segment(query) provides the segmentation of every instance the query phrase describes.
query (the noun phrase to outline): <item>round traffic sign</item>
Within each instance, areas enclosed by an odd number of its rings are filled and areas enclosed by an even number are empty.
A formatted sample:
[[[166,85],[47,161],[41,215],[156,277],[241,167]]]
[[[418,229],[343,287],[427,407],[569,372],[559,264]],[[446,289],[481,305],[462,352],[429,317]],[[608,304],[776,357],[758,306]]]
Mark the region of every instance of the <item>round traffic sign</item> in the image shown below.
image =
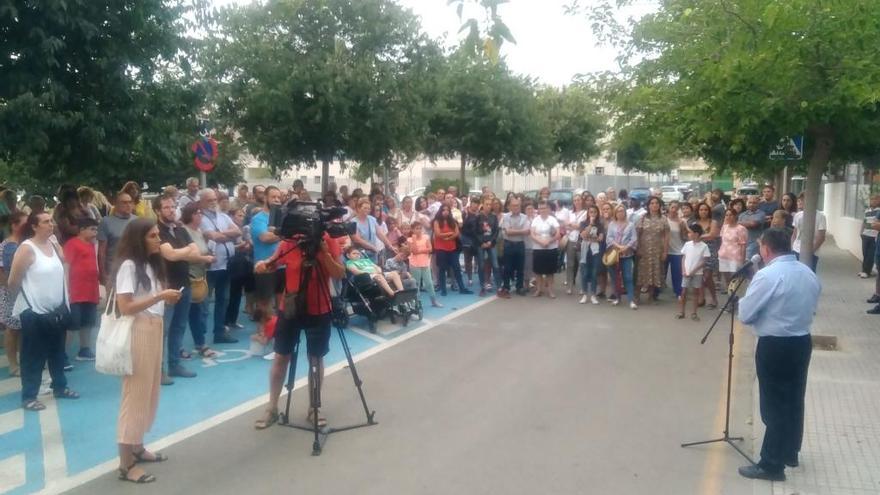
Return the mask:
[[[195,167],[201,171],[205,172],[209,172],[213,170],[215,166],[215,161],[218,156],[218,143],[212,138],[204,137],[195,141],[191,147],[195,155],[194,162]]]

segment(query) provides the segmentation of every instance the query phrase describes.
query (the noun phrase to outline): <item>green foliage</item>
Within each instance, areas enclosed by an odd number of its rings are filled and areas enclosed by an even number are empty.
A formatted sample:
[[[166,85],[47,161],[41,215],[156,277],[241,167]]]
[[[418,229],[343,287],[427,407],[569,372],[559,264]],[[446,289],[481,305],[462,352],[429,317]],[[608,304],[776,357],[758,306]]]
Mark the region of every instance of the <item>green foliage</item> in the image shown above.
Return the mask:
[[[208,42],[202,61],[211,79],[220,82],[211,89],[218,117],[239,132],[249,151],[276,171],[302,167],[312,167],[335,159],[357,161],[365,173],[408,161],[416,155],[424,138],[426,116],[423,102],[425,83],[440,57],[439,49],[421,33],[416,18],[389,0],[294,0],[227,8],[219,14],[219,27]]]
[[[500,5],[510,2],[507,0],[447,0],[447,5],[455,5],[457,14],[462,24],[459,33],[467,32],[461,46],[464,52],[472,56],[488,60],[494,64],[500,61],[500,51],[505,41],[516,45],[516,41],[509,28],[503,21],[498,11]],[[476,17],[464,18],[464,10],[466,5],[474,5],[483,10],[484,16],[482,20]]]
[[[521,172],[529,171],[545,162],[549,145],[549,133],[535,95],[536,88],[530,80],[512,75],[503,64],[493,64],[483,60],[476,60],[457,52],[450,57],[447,68],[437,82],[437,96],[429,123],[429,137],[425,147],[429,154],[449,157],[465,155],[468,164],[479,174],[489,173],[500,168]]]
[[[458,189],[459,195],[466,194],[470,191],[470,184],[466,181],[463,182],[459,179],[433,178],[426,187],[426,194],[430,192],[434,192],[440,189],[447,190],[451,187],[455,187]]]
[[[108,191],[116,188],[128,179],[160,185],[190,174],[189,146],[197,135],[196,118],[204,97],[200,86],[192,82],[189,59],[193,44],[184,34],[188,28],[187,13],[199,13],[204,0],[122,0],[108,3],[89,0],[49,0],[38,2],[0,2],[0,54],[6,62],[0,63],[0,157],[10,173],[4,179],[21,188],[46,190],[62,183],[88,184]]]
[[[538,93],[538,103],[544,115],[543,125],[545,125],[549,134],[549,148],[545,164],[550,169],[558,165],[568,168],[579,166],[601,152],[599,140],[604,131],[604,122],[599,110],[599,105],[591,90],[583,85],[573,85],[566,88],[560,89],[550,87],[544,88]]]
[[[833,136],[833,164],[858,159],[877,151],[880,126],[877,109],[880,75],[880,3],[868,0],[854,0],[850,2],[818,2],[811,0],[792,0],[784,2],[730,2],[726,0],[681,0],[661,2],[659,11],[640,20],[633,28],[626,52],[639,56],[626,60],[622,77],[609,87],[616,112],[614,118],[618,139],[642,143],[649,155],[698,154],[720,169],[731,169],[744,174],[772,175],[781,167],[791,163],[769,161],[768,152],[784,136],[806,134],[807,156],[811,155],[819,136],[828,132]],[[604,26],[606,32],[616,32],[619,27]]]

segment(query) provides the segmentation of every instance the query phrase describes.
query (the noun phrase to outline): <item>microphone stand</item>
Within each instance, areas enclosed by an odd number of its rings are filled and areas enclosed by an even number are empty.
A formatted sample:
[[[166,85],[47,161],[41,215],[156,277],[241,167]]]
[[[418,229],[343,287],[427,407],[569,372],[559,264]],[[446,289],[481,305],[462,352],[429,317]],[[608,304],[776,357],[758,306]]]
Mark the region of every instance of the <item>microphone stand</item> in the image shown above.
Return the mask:
[[[705,344],[709,336],[725,311],[729,311],[730,315],[729,345],[726,395],[725,420],[723,432],[721,438],[685,443],[681,444],[681,447],[687,447],[722,442],[724,442],[732,447],[749,462],[753,465],[756,464],[735,442],[743,441],[743,437],[731,437],[729,433],[730,429],[729,425],[730,421],[731,401],[732,377],[733,350],[734,344],[734,327],[738,296],[737,294],[742,285],[745,280],[745,275],[738,277],[734,289],[729,295],[728,299],[700,342],[701,345]]]

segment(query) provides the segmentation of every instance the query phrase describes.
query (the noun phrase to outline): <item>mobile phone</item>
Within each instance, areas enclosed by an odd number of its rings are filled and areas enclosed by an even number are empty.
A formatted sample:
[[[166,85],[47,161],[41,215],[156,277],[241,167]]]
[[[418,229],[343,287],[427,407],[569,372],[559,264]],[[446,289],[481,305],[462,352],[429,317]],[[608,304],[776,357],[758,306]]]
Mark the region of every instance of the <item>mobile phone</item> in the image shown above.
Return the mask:
[[[182,292],[185,288],[185,286],[181,286],[178,290],[178,292]]]

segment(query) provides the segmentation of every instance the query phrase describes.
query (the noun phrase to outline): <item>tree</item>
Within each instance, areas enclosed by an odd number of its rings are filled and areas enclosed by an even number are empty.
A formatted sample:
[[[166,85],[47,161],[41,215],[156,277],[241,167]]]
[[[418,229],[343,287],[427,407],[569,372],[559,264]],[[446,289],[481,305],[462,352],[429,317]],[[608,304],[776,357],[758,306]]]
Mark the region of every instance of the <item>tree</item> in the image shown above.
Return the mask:
[[[276,171],[322,164],[322,189],[326,190],[329,164],[333,160],[360,162],[359,168],[381,169],[406,161],[420,150],[427,121],[422,104],[424,80],[439,54],[438,48],[420,32],[416,18],[389,0],[303,0],[275,1],[243,7],[232,7],[221,12],[217,32],[210,40],[202,62],[210,76],[219,83],[214,89],[217,112],[230,126],[238,131],[249,151]]]
[[[615,89],[615,126],[619,131],[654,136],[652,147],[702,157],[718,168],[771,176],[783,163],[768,160],[769,151],[787,136],[805,135],[806,203],[802,239],[813,239],[818,193],[822,174],[831,167],[877,154],[880,123],[878,83],[880,76],[880,3],[872,0],[841,2],[790,0],[783,2],[731,2],[727,0],[681,0],[661,2],[658,11],[635,22],[629,38],[617,38],[623,50],[622,67]],[[605,33],[620,33],[607,16],[599,26]],[[813,251],[812,242],[802,245],[802,260],[809,264]]]
[[[425,146],[428,154],[448,157],[457,156],[461,159],[460,181],[465,183],[468,164],[478,173],[488,173],[503,168],[517,172],[529,171],[545,162],[549,145],[549,133],[535,95],[536,89],[530,80],[512,75],[503,63],[495,64],[485,59],[458,51],[450,56],[444,75],[437,80],[436,95],[429,124],[428,142]]]
[[[538,93],[538,102],[544,114],[543,125],[547,126],[549,135],[548,146],[544,167],[548,174],[548,182],[550,182],[552,169],[560,165],[566,168],[578,167],[601,151],[599,140],[604,130],[604,122],[599,111],[599,105],[591,91],[585,85],[573,85],[562,89],[546,87]]]
[[[190,25],[185,21],[189,13],[198,13],[203,0],[122,0],[110,3],[87,0],[49,0],[40,2],[0,2],[0,88],[0,166],[10,173],[4,178],[22,189],[52,191],[59,183],[84,183],[110,191],[129,179],[161,185],[163,180],[185,175],[190,159],[189,145],[196,135],[196,116],[203,102],[199,85],[192,82],[189,61],[193,45],[185,34]]]

